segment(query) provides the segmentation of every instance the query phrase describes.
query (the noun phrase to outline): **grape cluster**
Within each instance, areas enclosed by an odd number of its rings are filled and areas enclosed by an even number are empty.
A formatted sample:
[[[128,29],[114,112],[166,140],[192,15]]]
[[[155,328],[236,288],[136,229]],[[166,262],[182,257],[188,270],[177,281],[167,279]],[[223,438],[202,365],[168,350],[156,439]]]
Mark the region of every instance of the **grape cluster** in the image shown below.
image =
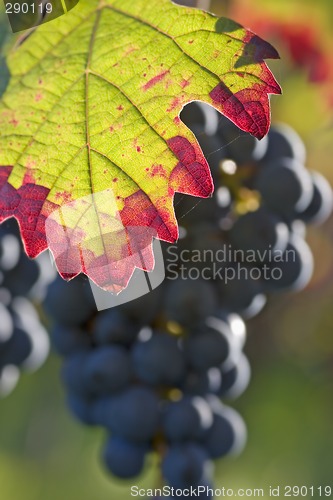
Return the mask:
[[[243,421],[235,411],[221,403],[220,398],[234,398],[241,394],[249,382],[250,372],[249,364],[242,351],[246,335],[244,322],[237,314],[231,314],[208,318],[204,307],[192,317],[191,312],[202,300],[205,290],[198,286],[194,290],[189,282],[180,282],[181,289],[176,292],[188,300],[189,309],[180,318],[172,303],[174,284],[166,283],[148,295],[122,306],[97,313],[88,283],[82,276],[68,283],[58,278],[49,287],[44,306],[54,321],[52,332],[53,345],[64,358],[62,377],[67,390],[67,399],[70,410],[79,420],[88,425],[101,425],[109,433],[104,452],[104,461],[109,471],[118,478],[128,479],[142,473],[147,455],[153,452],[161,454],[163,475],[170,487],[181,489],[212,483],[212,460],[241,450],[247,433]]]
[[[224,403],[241,395],[249,383],[251,367],[243,351],[246,338],[245,318],[258,313],[262,309],[269,291],[300,289],[305,286],[311,275],[312,262],[311,253],[304,239],[304,223],[323,221],[331,213],[332,195],[326,180],[318,174],[308,172],[303,165],[305,158],[304,146],[295,132],[284,126],[274,126],[266,139],[260,142],[239,130],[209,107],[194,103],[183,110],[181,118],[195,133],[210,164],[215,186],[214,196],[205,201],[179,195],[175,203],[181,238],[176,248],[165,247],[166,279],[162,285],[145,296],[118,307],[97,313],[88,281],[79,277],[68,283],[58,278],[49,286],[44,306],[53,320],[52,338],[55,348],[64,358],[62,374],[70,410],[83,424],[104,427],[108,435],[104,451],[104,461],[108,470],[116,477],[128,479],[141,473],[149,455],[154,452],[160,456],[162,476],[171,488],[182,490],[200,485],[210,487],[213,482],[213,460],[242,451],[246,438],[246,428],[240,415]],[[217,256],[222,254],[221,269],[216,272]],[[200,498],[212,498],[209,491]]]
[[[12,219],[2,224],[0,228],[0,397],[9,394],[14,388],[19,378],[21,369],[32,371],[36,370],[44,361],[49,351],[49,342],[47,332],[41,324],[36,310],[32,302],[27,297],[31,298],[40,288],[43,274],[39,265],[27,257],[23,250],[17,225]]]

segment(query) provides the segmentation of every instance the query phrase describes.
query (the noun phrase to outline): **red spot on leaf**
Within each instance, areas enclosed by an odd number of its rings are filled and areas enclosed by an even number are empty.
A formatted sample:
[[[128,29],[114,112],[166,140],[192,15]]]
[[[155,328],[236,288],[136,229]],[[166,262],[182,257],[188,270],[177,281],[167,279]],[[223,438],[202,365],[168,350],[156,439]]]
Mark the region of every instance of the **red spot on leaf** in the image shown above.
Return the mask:
[[[12,126],[17,127],[19,125],[19,121],[14,118],[8,122],[10,123],[8,124],[14,125]]]
[[[113,182],[115,183],[118,182],[118,178],[113,178]]]
[[[125,108],[121,105],[119,105],[117,108],[117,110],[121,111]]]
[[[166,90],[171,86],[173,85],[173,81],[172,79],[168,79],[165,83],[165,88]]]
[[[172,101],[168,109],[167,108],[167,112],[170,112],[177,108],[181,106],[182,100],[180,97],[175,97]]]
[[[31,169],[35,168],[37,164],[36,161],[35,161],[30,158],[29,158],[26,163],[25,165],[27,169]]]
[[[73,201],[72,198],[71,193],[64,191],[60,192],[57,192],[55,195],[55,199],[56,197],[57,202],[61,202],[65,204],[70,202]]]
[[[167,178],[167,172],[161,163],[157,165],[155,164],[153,165],[152,165],[149,176],[152,177],[158,176],[159,177]]]
[[[187,87],[190,83],[190,81],[189,80],[183,79],[180,83],[180,85],[183,89]]]
[[[139,146],[136,147],[137,152],[141,152],[141,147]]]
[[[43,99],[43,95],[41,93],[37,93],[35,97],[35,101],[38,102],[42,100]]]
[[[142,87],[144,91],[146,91],[153,87],[155,85],[162,81],[165,76],[169,73],[169,69],[168,71],[165,71],[157,75],[150,80]]]
[[[129,55],[133,52],[137,50],[137,48],[135,47],[128,47],[124,52],[123,57],[127,57]]]

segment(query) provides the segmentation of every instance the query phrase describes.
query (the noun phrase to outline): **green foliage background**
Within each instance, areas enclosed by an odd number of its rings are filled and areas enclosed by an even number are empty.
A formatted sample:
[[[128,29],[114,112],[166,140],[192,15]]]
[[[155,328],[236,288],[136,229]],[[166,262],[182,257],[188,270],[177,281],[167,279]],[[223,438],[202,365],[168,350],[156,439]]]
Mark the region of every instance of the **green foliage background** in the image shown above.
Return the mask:
[[[217,467],[217,486],[253,488],[266,488],[270,485],[324,485],[332,483],[333,455],[333,312],[333,218],[322,227],[309,229],[308,238],[316,260],[315,275],[310,286],[300,294],[274,297],[260,317],[250,322],[247,349],[253,371],[252,381],[248,390],[233,406],[239,410],[247,422],[249,435],[248,445],[240,458],[221,461]],[[0,402],[0,500],[102,500],[130,498],[130,484],[122,484],[108,477],[98,462],[104,432],[82,427],[72,419],[64,404],[65,395],[59,380],[60,360],[53,354],[46,365],[34,375],[24,375],[13,394]],[[329,109],[318,86],[309,83],[304,73],[292,70],[281,47],[282,62],[271,65],[284,89],[284,97],[273,97],[273,120],[289,123],[300,132],[308,148],[308,167],[325,173],[333,186],[333,172],[332,168],[333,146],[332,108]],[[255,6],[260,11],[261,7],[286,16],[300,6],[304,6],[323,32],[329,34],[333,24],[333,9],[330,0],[305,1],[291,0],[256,0]],[[138,482],[144,487],[158,486],[158,474],[155,463],[147,467],[147,472]],[[217,0],[213,5],[213,11],[221,15],[225,12],[227,2]]]

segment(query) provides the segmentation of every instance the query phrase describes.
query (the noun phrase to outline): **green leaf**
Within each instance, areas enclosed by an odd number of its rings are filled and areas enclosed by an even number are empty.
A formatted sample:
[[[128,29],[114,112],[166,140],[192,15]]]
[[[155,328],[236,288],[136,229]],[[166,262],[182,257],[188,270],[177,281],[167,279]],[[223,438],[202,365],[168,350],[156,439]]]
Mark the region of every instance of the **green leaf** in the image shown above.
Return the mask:
[[[53,252],[59,272],[68,279],[83,271],[98,285],[108,290],[119,291],[126,285],[135,267],[151,270],[154,264],[150,243],[153,236],[173,243],[179,236],[173,206],[174,192],[203,197],[211,196],[213,187],[208,165],[192,132],[180,121],[179,114],[186,103],[196,100],[208,102],[244,130],[260,138],[267,133],[270,121],[269,94],[280,94],[280,88],[264,62],[264,58],[275,58],[279,56],[269,44],[234,22],[194,9],[177,6],[168,0],[81,0],[78,6],[66,15],[39,28],[10,53],[7,61],[12,78],[0,104],[0,221],[13,216],[18,219],[27,253],[33,258],[48,247]]]

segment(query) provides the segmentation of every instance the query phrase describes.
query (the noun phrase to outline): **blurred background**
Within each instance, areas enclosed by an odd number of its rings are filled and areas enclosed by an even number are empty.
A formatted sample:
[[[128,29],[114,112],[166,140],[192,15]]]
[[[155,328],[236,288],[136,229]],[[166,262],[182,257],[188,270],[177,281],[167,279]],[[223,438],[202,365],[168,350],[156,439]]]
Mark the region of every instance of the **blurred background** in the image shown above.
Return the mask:
[[[232,405],[243,415],[248,427],[248,443],[244,452],[239,458],[222,460],[217,467],[216,487],[266,488],[270,485],[324,486],[332,482],[333,452],[333,218],[322,226],[309,228],[307,239],[315,257],[315,272],[310,285],[302,293],[275,295],[258,317],[248,322],[248,338],[246,350],[252,369],[252,381],[243,396]],[[0,402],[0,500],[41,500],[130,498],[129,484],[120,484],[106,475],[98,459],[104,432],[83,427],[71,417],[65,406],[65,396],[59,379],[60,359],[52,353],[45,365],[37,373],[23,375],[15,391]],[[211,1],[211,11],[219,15],[226,15],[247,26],[272,43],[279,50],[281,60],[269,64],[283,88],[283,97],[272,96],[272,121],[288,123],[297,130],[306,144],[308,155],[307,166],[324,174],[333,186],[333,66],[332,55],[333,3],[329,0],[229,0]],[[147,473],[137,481],[144,487],[154,487],[157,481],[157,468],[147,466]]]

